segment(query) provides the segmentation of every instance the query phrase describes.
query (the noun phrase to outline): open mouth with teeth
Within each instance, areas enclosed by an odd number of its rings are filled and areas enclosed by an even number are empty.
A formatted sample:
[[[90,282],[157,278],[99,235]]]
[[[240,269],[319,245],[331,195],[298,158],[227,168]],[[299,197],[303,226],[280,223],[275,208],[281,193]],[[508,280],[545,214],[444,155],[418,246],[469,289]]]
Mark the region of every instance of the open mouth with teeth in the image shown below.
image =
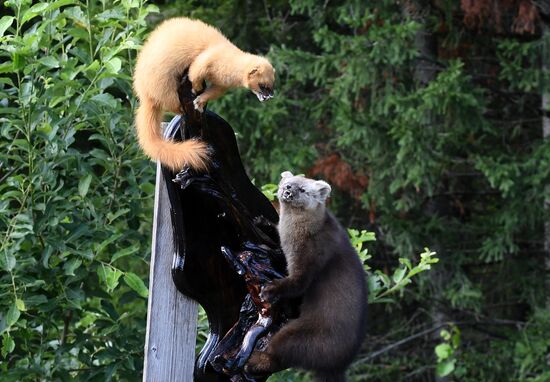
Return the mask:
[[[271,88],[264,85],[259,85],[260,91],[253,91],[255,95],[256,95],[260,102],[263,102],[273,97],[274,94],[272,89]]]

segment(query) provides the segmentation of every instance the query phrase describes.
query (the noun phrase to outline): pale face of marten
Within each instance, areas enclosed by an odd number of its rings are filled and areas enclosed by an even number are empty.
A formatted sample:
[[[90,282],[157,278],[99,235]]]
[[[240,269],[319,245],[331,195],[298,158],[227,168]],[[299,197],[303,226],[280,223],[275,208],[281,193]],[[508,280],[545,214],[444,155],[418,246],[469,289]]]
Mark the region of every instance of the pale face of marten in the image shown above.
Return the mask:
[[[275,78],[275,70],[270,63],[266,59],[259,57],[251,66],[247,72],[247,77],[246,82],[247,86],[257,97],[262,102],[263,102],[273,97],[274,93],[273,89]]]
[[[315,209],[319,207],[319,205],[324,205],[331,191],[330,185],[323,181],[310,179],[300,176],[295,176],[291,173],[286,171],[281,174],[282,179],[280,181],[277,195],[279,200],[283,204],[288,205],[294,208],[309,209]]]

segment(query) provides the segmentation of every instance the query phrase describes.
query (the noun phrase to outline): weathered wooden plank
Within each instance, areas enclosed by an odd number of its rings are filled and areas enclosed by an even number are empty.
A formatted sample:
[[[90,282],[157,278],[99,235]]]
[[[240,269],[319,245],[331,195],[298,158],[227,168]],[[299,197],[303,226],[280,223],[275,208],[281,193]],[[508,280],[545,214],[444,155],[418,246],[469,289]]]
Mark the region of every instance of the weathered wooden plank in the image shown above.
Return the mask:
[[[170,215],[169,200],[164,179],[161,172],[160,164],[157,165],[151,263],[150,268],[149,294],[143,382],[191,382],[193,378],[197,322],[197,303],[178,292],[175,287],[171,275],[171,268],[173,256],[173,236]]]

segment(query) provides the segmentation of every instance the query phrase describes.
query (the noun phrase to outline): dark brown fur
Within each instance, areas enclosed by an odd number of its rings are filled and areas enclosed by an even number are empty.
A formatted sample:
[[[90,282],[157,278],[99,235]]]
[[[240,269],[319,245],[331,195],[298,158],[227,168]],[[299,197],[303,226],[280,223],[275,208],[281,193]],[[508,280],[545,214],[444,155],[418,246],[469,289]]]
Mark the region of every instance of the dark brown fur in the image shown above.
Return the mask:
[[[303,296],[299,317],[291,321],[275,334],[265,351],[253,353],[247,365],[247,371],[254,375],[271,373],[291,367],[313,371],[316,381],[336,382],[345,380],[345,371],[359,350],[365,334],[367,299],[367,290],[365,274],[358,256],[351,244],[346,231],[325,207],[325,201],[331,188],[324,182],[295,176],[285,171],[279,190],[279,199],[281,203],[281,215],[279,225],[282,247],[288,262],[289,276],[265,287],[261,297],[268,301]]]

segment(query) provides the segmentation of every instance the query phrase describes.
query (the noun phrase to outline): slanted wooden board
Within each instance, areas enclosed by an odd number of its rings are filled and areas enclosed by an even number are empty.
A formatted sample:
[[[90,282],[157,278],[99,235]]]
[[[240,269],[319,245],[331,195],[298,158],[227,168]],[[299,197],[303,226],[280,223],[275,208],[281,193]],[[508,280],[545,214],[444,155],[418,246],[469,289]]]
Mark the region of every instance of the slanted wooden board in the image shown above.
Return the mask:
[[[178,292],[172,280],[171,271],[174,250],[172,226],[170,214],[170,204],[164,178],[162,174],[160,164],[157,164],[151,261],[150,269],[149,293],[143,377],[143,382],[193,382],[198,307],[195,301]]]

